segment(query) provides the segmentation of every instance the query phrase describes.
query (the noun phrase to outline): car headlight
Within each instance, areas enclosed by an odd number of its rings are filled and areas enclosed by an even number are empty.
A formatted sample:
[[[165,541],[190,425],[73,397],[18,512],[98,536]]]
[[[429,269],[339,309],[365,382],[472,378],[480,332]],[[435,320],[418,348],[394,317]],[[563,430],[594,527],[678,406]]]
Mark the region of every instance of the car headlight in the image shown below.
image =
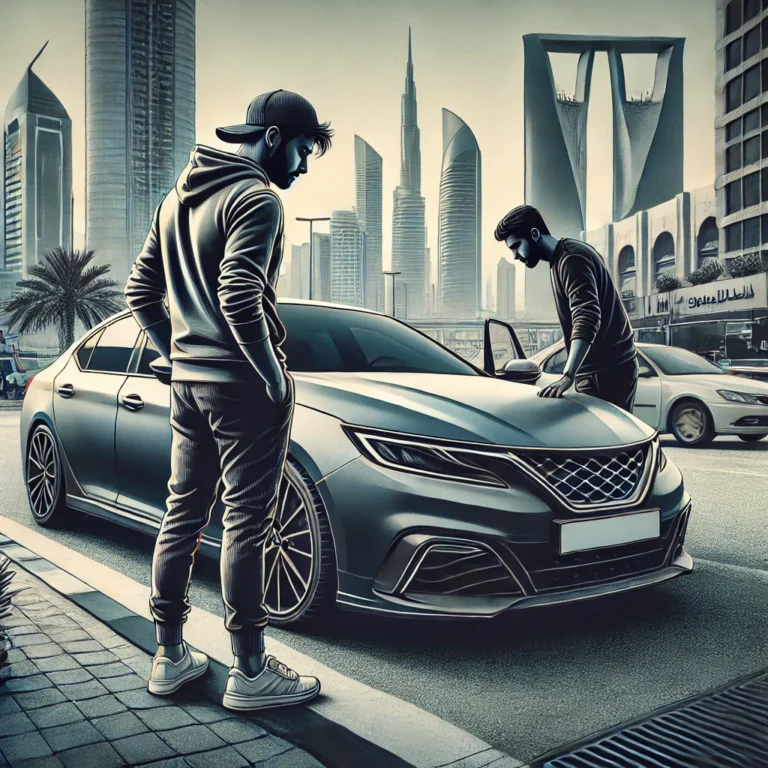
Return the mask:
[[[659,447],[658,452],[658,472],[662,472],[665,468],[667,464],[668,459],[665,453],[661,447]]]
[[[718,394],[724,399],[730,402],[734,402],[760,405],[763,404],[756,396],[748,393],[726,390],[717,390]]]
[[[496,474],[480,466],[476,460],[481,454],[470,450],[432,442],[427,438],[406,436],[398,437],[376,433],[368,430],[345,426],[345,431],[364,456],[378,464],[392,469],[449,480],[488,486],[507,487],[506,483]]]

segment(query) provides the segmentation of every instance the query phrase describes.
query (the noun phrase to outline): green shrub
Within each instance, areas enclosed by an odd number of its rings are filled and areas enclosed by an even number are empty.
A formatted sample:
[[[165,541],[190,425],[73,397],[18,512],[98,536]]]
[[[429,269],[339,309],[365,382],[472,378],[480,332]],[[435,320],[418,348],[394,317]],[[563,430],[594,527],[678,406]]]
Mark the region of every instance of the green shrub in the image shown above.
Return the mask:
[[[655,283],[656,290],[662,293],[676,290],[682,287],[680,279],[673,275],[665,274],[657,276]]]
[[[11,590],[11,583],[16,573],[10,567],[10,560],[4,556],[0,556],[0,589],[0,669],[7,664],[8,652],[12,646],[10,635],[3,628],[3,620],[9,618],[12,608],[11,599],[19,590]],[[0,678],[1,683],[3,678]]]
[[[740,278],[768,271],[768,259],[759,253],[755,252],[736,257],[728,261],[728,272],[732,278]]]
[[[716,281],[724,272],[723,265],[718,261],[712,260],[704,263],[701,267],[687,275],[687,281],[693,285],[700,285],[710,283]]]

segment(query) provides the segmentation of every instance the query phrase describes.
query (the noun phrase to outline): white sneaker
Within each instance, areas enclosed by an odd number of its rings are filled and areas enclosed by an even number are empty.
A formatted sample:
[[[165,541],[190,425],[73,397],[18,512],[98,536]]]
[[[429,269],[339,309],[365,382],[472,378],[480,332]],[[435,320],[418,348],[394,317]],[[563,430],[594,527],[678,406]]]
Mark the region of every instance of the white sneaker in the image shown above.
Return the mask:
[[[320,681],[313,676],[301,676],[271,656],[267,656],[265,668],[256,676],[251,679],[240,670],[235,668],[230,669],[223,700],[223,707],[234,710],[253,710],[304,703],[316,697],[320,691]]]
[[[156,695],[167,695],[173,693],[186,683],[200,677],[208,670],[209,660],[205,654],[190,650],[185,644],[185,654],[177,663],[164,656],[156,656],[153,661],[152,671],[148,685],[149,692]]]

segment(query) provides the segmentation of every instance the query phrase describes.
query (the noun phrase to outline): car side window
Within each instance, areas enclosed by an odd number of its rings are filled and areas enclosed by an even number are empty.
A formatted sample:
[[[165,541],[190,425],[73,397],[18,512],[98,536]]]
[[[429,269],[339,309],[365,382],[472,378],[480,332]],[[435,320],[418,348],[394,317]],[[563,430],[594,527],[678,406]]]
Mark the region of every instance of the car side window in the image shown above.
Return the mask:
[[[140,330],[138,325],[132,316],[128,316],[106,327],[99,339],[91,356],[87,367],[87,371],[100,372],[125,373]]]
[[[562,374],[567,360],[567,352],[564,346],[563,348],[546,360],[543,370],[547,373],[558,374]]]
[[[81,345],[76,354],[79,365],[83,370],[88,369],[91,357],[98,341],[103,332],[103,328],[97,332],[93,334]]]
[[[638,361],[638,376],[641,378],[649,378],[654,377],[657,375],[654,369],[652,368],[641,354],[638,354],[637,363]]]
[[[138,367],[137,374],[142,375],[153,376],[154,373],[149,364],[161,356],[160,355],[148,337],[142,353]]]

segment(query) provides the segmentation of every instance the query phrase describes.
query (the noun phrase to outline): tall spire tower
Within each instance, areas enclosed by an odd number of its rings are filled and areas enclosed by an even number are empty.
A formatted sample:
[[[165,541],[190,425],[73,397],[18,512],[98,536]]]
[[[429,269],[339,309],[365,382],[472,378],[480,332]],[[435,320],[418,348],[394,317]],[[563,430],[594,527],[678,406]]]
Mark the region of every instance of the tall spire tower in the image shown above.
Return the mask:
[[[407,303],[398,303],[398,314],[402,314],[402,305],[407,306],[407,317],[423,317],[426,286],[425,265],[425,201],[421,194],[421,171],[420,134],[417,121],[417,106],[412,51],[411,31],[409,26],[408,57],[404,91],[401,102],[401,163],[400,184],[394,192],[392,269],[402,273],[401,282],[406,287]]]

